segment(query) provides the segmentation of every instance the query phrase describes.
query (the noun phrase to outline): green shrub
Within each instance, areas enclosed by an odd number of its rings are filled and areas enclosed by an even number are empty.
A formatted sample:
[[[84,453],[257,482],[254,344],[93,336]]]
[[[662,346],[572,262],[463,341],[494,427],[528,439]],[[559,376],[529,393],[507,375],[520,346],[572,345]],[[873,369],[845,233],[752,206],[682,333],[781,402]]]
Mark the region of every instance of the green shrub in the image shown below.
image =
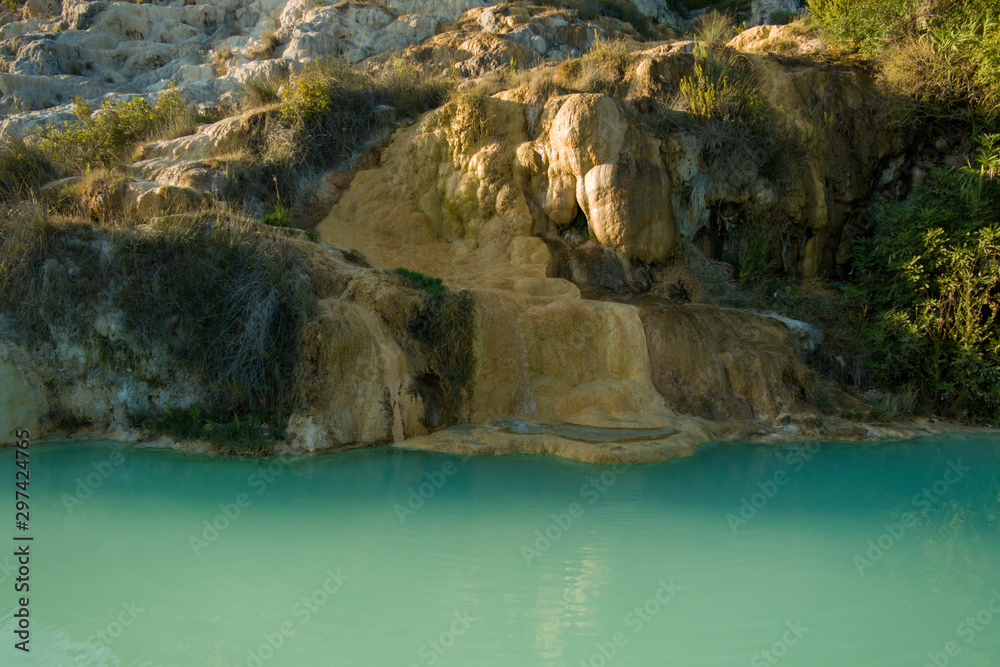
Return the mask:
[[[626,91],[626,76],[631,60],[628,47],[622,39],[608,40],[599,38],[595,30],[595,41],[590,50],[581,57],[565,61],[559,65],[559,72],[570,87],[586,92],[602,93],[614,97],[622,97]]]
[[[244,94],[243,103],[246,108],[254,108],[272,104],[279,102],[281,98],[279,91],[286,80],[262,76],[257,76],[249,79],[243,84],[243,90]]]
[[[434,277],[430,276],[403,268],[395,268],[394,273],[400,277],[412,287],[428,293],[432,299],[441,299],[448,291],[441,278]]]
[[[859,46],[862,51],[870,55],[879,54],[890,41],[900,39],[912,34],[919,0],[809,0],[809,8],[829,36],[839,41],[849,41]]]
[[[994,115],[1000,113],[1000,4],[994,0],[810,0],[810,8],[829,38],[854,45],[867,55],[878,59],[884,66],[884,79],[890,90],[915,100],[935,114],[938,106]]]
[[[736,269],[736,277],[743,284],[751,287],[759,285],[775,274],[777,267],[773,259],[775,244],[779,237],[780,226],[767,216],[740,221],[728,230],[729,250],[728,260]]]
[[[292,216],[291,211],[283,206],[279,201],[276,205],[274,211],[263,216],[263,222],[269,225],[286,228],[291,226],[292,222]]]
[[[912,388],[923,404],[946,414],[993,422],[1000,420],[1000,327],[998,321],[1000,294],[1000,181],[995,170],[1000,161],[1000,136],[983,136],[978,166],[957,170],[934,170],[925,183],[916,188],[908,201],[877,208],[875,236],[860,243],[853,260],[859,284],[853,294],[862,316],[862,337],[873,354],[870,369],[875,380],[890,391]]]
[[[634,4],[625,0],[533,0],[534,5],[553,7],[575,11],[578,18],[584,21],[593,21],[603,17],[613,18],[628,23],[641,35],[647,38],[652,37],[654,33],[653,24],[649,17],[637,10]]]
[[[198,124],[196,114],[181,98],[178,90],[172,89],[160,95],[154,105],[139,97],[119,103],[105,102],[96,113],[87,102],[79,98],[74,100],[76,114],[79,120],[43,130],[40,135],[40,148],[66,173],[80,173],[99,167],[115,167],[127,162],[139,144],[165,137],[172,138],[193,132]]]
[[[742,55],[727,48],[711,50],[699,45],[695,52],[695,62],[693,74],[681,80],[678,104],[679,108],[703,119],[715,118],[723,121],[740,123],[756,131],[765,131],[769,124],[769,109],[759,91],[757,77],[752,61]]]
[[[795,20],[798,15],[796,12],[790,11],[778,10],[772,12],[769,18],[771,24],[780,25],[786,25]]]

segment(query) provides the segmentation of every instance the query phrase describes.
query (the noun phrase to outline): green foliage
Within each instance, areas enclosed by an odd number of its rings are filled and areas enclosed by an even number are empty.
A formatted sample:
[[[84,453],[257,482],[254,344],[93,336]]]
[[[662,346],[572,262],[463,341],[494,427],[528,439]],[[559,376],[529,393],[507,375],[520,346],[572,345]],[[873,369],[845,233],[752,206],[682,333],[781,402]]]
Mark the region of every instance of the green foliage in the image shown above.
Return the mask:
[[[74,102],[78,121],[66,123],[59,127],[48,128],[40,133],[40,147],[65,173],[78,173],[100,167],[113,167],[126,163],[139,144],[167,136],[173,137],[193,132],[197,125],[195,114],[182,99],[178,90],[172,89],[162,94],[153,105],[139,97],[123,102],[104,102],[100,110],[95,113],[88,103],[78,98]]]
[[[770,23],[777,25],[786,25],[795,20],[798,15],[796,12],[780,10],[772,12],[770,16]]]
[[[983,137],[979,165],[959,170],[935,170],[924,184],[918,187],[907,202],[877,208],[875,236],[861,243],[854,258],[858,284],[853,294],[862,316],[862,337],[874,353],[870,367],[876,380],[892,390],[911,387],[923,403],[947,414],[994,422],[1000,419],[1000,328],[996,319],[1000,311],[1000,181],[996,176],[998,137]]]
[[[353,249],[340,250],[345,260],[353,264],[367,268],[371,268],[371,266],[364,254],[357,250],[352,248]]]
[[[758,131],[763,131],[769,123],[769,110],[758,89],[757,77],[752,62],[744,56],[726,48],[711,50],[699,45],[695,52],[695,65],[692,75],[681,80],[679,97],[680,107],[697,117],[705,119],[714,118],[724,121],[740,123]]]
[[[168,407],[164,416],[139,422],[146,428],[155,433],[164,433],[182,440],[204,440],[226,448],[230,454],[257,456],[267,454],[273,441],[282,437],[284,420],[281,416],[266,412],[259,412],[243,416],[217,408],[209,408],[196,404],[187,409]]]
[[[919,0],[809,0],[810,11],[821,24],[828,35],[839,41],[848,41],[857,44],[863,52],[872,55],[879,54],[890,41],[908,36],[914,28],[914,21]]]
[[[278,227],[287,228],[291,226],[292,222],[292,214],[291,210],[283,206],[278,185],[277,176],[272,177],[275,184],[276,197],[277,199],[274,211],[263,216],[262,221],[266,224]]]
[[[415,288],[428,293],[432,299],[441,299],[448,291],[441,278],[428,276],[419,272],[413,271],[403,268],[395,268],[394,273],[400,277],[411,286]]]
[[[275,78],[263,76],[257,76],[249,79],[244,83],[243,88],[244,96],[243,101],[244,107],[253,108],[273,104],[281,100],[280,90],[286,79]]]
[[[37,193],[42,185],[56,177],[55,167],[43,151],[34,146],[26,145],[23,141],[15,139],[0,144],[0,202],[10,202],[26,198]]]
[[[773,260],[775,244],[781,227],[768,217],[762,217],[739,222],[728,229],[729,251],[728,260],[736,269],[736,277],[742,284],[753,287],[762,284],[775,274],[777,268]]]
[[[892,91],[915,100],[932,112],[939,113],[938,106],[994,115],[1000,113],[1000,4],[994,0],[811,0],[810,8],[829,38],[854,45],[867,55],[878,59],[884,66],[884,80]]]
[[[625,0],[533,0],[533,4],[566,9],[574,11],[579,19],[586,21],[593,21],[604,17],[613,18],[628,23],[641,35],[646,38],[652,37],[654,33],[653,24],[648,16],[638,11],[632,3]]]
[[[276,205],[274,211],[263,216],[263,222],[269,225],[286,228],[291,226],[292,222],[292,215],[291,211],[282,205],[279,201]]]

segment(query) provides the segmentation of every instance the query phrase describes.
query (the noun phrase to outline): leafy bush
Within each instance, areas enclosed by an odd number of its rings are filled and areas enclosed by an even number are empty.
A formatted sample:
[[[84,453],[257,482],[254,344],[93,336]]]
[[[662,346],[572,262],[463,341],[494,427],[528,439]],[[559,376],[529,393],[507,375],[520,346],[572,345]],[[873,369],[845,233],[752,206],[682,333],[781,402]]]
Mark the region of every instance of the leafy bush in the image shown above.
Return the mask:
[[[723,121],[740,123],[757,130],[764,130],[768,124],[768,108],[758,89],[757,76],[751,61],[744,56],[727,48],[711,50],[699,45],[695,53],[695,64],[693,74],[680,81],[679,108],[704,119],[715,118]]]
[[[917,7],[919,0],[809,0],[810,11],[821,24],[829,36],[837,40],[853,42],[869,55],[878,55],[890,41],[903,38],[912,33]]]
[[[286,228],[291,226],[292,222],[292,216],[291,211],[282,205],[279,201],[276,205],[274,211],[264,215],[262,220],[266,224],[278,227],[282,227]]]
[[[771,12],[770,17],[770,23],[777,25],[786,25],[795,20],[798,15],[797,12],[781,10]]]
[[[934,171],[906,202],[877,208],[875,236],[860,243],[854,259],[858,285],[853,295],[862,314],[862,336],[873,353],[871,370],[876,380],[892,390],[911,388],[925,405],[950,415],[995,422],[1000,418],[1000,306],[1000,184],[996,169],[1000,160],[1000,135],[983,136],[978,168]]]
[[[654,35],[653,25],[649,17],[637,10],[634,4],[625,0],[533,0],[534,4],[541,6],[546,6],[574,10],[578,18],[585,21],[593,21],[605,16],[629,23],[641,36],[648,38]]]
[[[916,100],[932,109],[936,105],[995,115],[1000,112],[1000,4],[993,0],[810,0],[810,8],[829,38],[855,45],[864,53],[881,61],[884,66],[884,80],[891,90]]]
[[[43,130],[39,147],[63,172],[77,173],[100,167],[114,167],[125,163],[139,144],[167,136],[173,137],[191,133],[196,129],[198,120],[194,112],[182,99],[176,88],[162,94],[153,105],[139,97],[123,102],[104,102],[100,110],[94,111],[86,101],[79,98],[74,100],[78,121]]]

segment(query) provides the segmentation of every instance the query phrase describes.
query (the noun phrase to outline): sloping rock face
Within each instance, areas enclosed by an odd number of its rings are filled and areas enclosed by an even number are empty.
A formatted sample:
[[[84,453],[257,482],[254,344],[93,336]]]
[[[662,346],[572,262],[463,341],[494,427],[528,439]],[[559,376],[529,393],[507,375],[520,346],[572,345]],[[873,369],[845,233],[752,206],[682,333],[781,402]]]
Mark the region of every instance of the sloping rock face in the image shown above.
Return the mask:
[[[641,316],[650,357],[653,381],[657,389],[675,409],[686,414],[695,414],[714,420],[773,419],[784,414],[796,413],[811,404],[812,374],[797,357],[786,325],[776,320],[734,310],[694,305],[673,306],[644,309]]]

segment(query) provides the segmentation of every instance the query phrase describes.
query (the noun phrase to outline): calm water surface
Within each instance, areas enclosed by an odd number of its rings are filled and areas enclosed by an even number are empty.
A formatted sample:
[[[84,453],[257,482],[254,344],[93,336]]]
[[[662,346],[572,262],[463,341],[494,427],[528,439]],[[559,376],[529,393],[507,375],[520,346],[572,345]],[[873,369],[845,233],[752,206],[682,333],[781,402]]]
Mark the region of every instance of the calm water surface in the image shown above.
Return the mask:
[[[32,652],[27,656],[13,649],[12,497],[2,503],[4,549],[0,553],[0,665],[285,666],[640,666],[726,667],[739,665],[838,666],[1000,665],[1000,439],[945,437],[885,445],[707,445],[693,458],[623,469],[528,456],[470,458],[386,449],[291,461],[211,460],[102,443],[37,445],[31,449],[32,543],[31,597]],[[0,450],[0,488],[13,490],[14,452]]]

